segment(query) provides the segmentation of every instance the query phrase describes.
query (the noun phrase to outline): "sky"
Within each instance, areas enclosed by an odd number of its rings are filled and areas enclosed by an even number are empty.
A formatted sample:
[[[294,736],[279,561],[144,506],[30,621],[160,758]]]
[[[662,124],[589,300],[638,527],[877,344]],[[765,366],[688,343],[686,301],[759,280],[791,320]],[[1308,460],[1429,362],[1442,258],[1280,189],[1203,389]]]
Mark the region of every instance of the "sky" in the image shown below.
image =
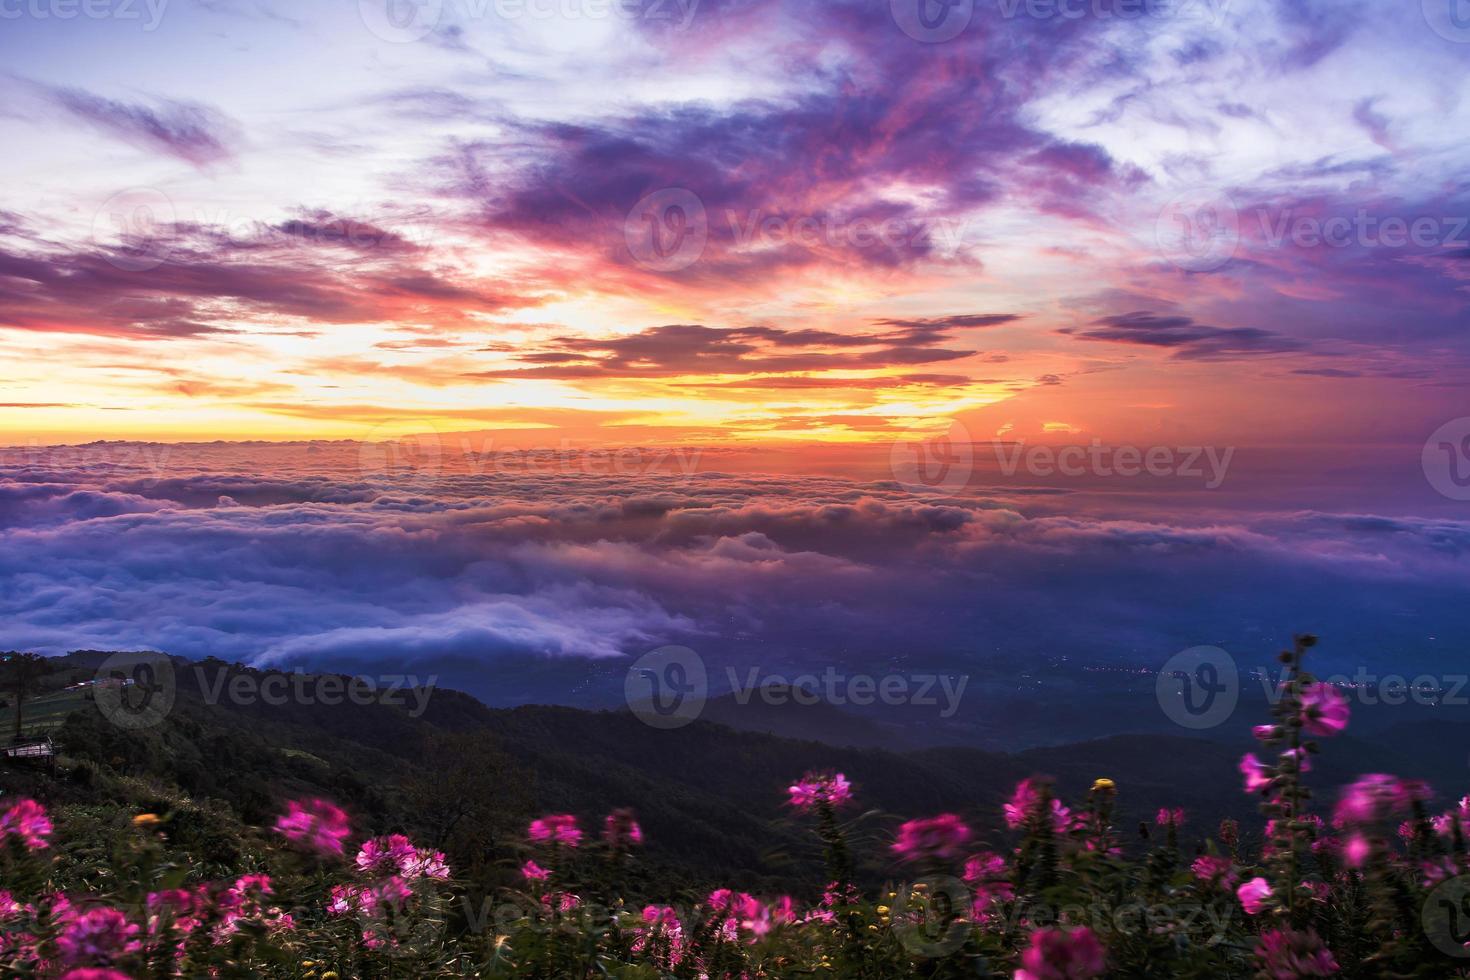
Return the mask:
[[[524,444],[879,442],[999,403],[973,435],[1060,432],[1134,440],[1165,431],[1231,444],[1417,443],[1463,408],[1470,202],[1466,170],[1470,46],[1452,5],[1226,0],[998,0],[974,3],[768,0],[317,0],[8,0],[0,6],[0,134],[9,150],[0,224],[0,438],[15,445],[114,440],[376,438],[414,431],[515,430]]]
[[[410,662],[498,703],[615,698],[627,659],[669,641],[691,644],[713,663],[1005,671],[1018,697],[1017,665],[1149,667],[1203,642],[1268,658],[1296,629],[1322,632],[1331,664],[1446,668],[1470,640],[1470,403],[1470,70],[1470,14],[1460,1],[1248,0],[314,0],[0,0],[0,137],[7,154],[0,227],[0,649],[140,648],[269,664],[373,668]]]

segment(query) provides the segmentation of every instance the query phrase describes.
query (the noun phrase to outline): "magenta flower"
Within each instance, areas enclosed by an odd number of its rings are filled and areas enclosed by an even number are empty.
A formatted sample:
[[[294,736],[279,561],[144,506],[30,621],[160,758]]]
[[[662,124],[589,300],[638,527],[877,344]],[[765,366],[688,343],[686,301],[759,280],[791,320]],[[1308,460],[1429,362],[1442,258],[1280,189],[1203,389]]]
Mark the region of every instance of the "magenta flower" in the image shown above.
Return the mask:
[[[1261,967],[1261,976],[1274,980],[1300,980],[1304,978],[1332,976],[1339,972],[1339,967],[1333,955],[1314,931],[1309,930],[1304,933],[1287,930],[1272,930],[1262,934],[1255,955]]]
[[[528,826],[528,836],[531,842],[541,844],[549,843],[575,847],[580,843],[583,833],[577,825],[576,817],[568,814],[546,816],[534,821]]]
[[[33,851],[48,848],[47,838],[53,831],[53,825],[42,805],[30,799],[22,799],[9,808],[0,818],[0,844],[11,835],[18,837],[26,848]]]
[[[324,855],[339,856],[343,854],[345,839],[350,835],[351,830],[347,814],[333,803],[319,798],[305,801],[288,801],[288,812],[278,819],[274,829],[289,840]]]
[[[631,846],[641,845],[643,841],[643,833],[632,809],[619,809],[614,811],[605,818],[603,839],[613,850],[623,850]]]
[[[555,892],[543,896],[541,900],[543,905],[549,908],[553,908],[560,913],[567,913],[573,911],[581,905],[580,897],[570,892]]]
[[[1176,829],[1185,822],[1185,811],[1181,808],[1168,809],[1164,808],[1159,810],[1156,816],[1156,823],[1162,827],[1172,827]]]
[[[1010,802],[1006,803],[1003,808],[1005,821],[1010,829],[1020,829],[1041,815],[1044,796],[1036,782],[1028,777],[1017,784]],[[1053,797],[1049,805],[1052,830],[1056,833],[1063,833],[1068,829],[1070,822],[1070,811]]]
[[[853,796],[851,784],[842,773],[828,774],[808,773],[799,781],[788,788],[789,802],[792,806],[805,811],[817,809],[823,802],[835,808],[851,802]]]
[[[960,853],[971,838],[971,829],[955,814],[943,814],[933,818],[909,821],[900,826],[898,837],[891,849],[904,860],[915,861],[930,859],[949,859]]]
[[[1320,737],[1330,737],[1339,734],[1347,727],[1350,715],[1349,700],[1333,685],[1316,681],[1304,686],[1301,694],[1303,727],[1308,733]]]
[[[433,852],[426,849],[416,851],[416,855],[399,870],[402,875],[411,880],[425,878],[437,880],[447,880],[450,876],[450,870],[446,862],[446,855],[442,852]]]
[[[1237,877],[1235,873],[1233,863],[1230,859],[1216,856],[1201,856],[1194,861],[1191,868],[1196,878],[1213,886],[1229,889],[1234,887]]]
[[[341,885],[334,885],[330,891],[326,908],[329,915],[338,916],[345,915],[351,912],[358,903],[361,889],[357,886]]]
[[[119,971],[105,968],[78,968],[69,971],[62,976],[61,980],[132,980],[128,975]]]
[[[1021,967],[1015,974],[1015,980],[1085,980],[1102,975],[1106,969],[1106,951],[1093,932],[1084,926],[1070,931],[1061,929],[1040,929],[1031,934],[1029,948],[1022,954]]]
[[[1352,824],[1369,824],[1403,814],[1414,802],[1428,799],[1430,792],[1425,784],[1416,780],[1404,780],[1388,774],[1370,774],[1362,777],[1344,790],[1334,813],[1334,823],[1340,826]]]
[[[1271,782],[1271,778],[1268,768],[1251,752],[1242,757],[1238,769],[1245,778],[1245,792],[1250,793],[1255,793],[1269,786]]]
[[[387,875],[399,872],[404,866],[413,863],[419,854],[407,836],[396,834],[366,841],[360,848],[355,860],[356,867],[365,874],[378,874]]]
[[[533,860],[527,860],[521,870],[524,878],[529,881],[545,881],[549,879],[551,875],[550,871],[540,866]]]
[[[1371,845],[1368,839],[1362,834],[1354,834],[1348,837],[1342,848],[1342,856],[1346,863],[1352,868],[1362,868],[1366,863],[1371,853]]]
[[[647,905],[641,913],[645,923],[654,928],[667,928],[678,929],[680,925],[676,910],[670,906]]]
[[[70,917],[56,940],[63,960],[68,965],[95,963],[109,964],[138,951],[142,943],[135,938],[140,926],[130,923],[122,912],[112,908],[102,907],[85,911]]]
[[[974,895],[972,906],[977,917],[985,914],[991,905],[1012,900],[1014,896],[1014,888],[1010,878],[1010,870],[1003,856],[990,852],[984,852],[969,859],[964,866],[963,879],[973,889]]]
[[[1238,898],[1247,914],[1253,916],[1261,913],[1266,907],[1267,903],[1271,896],[1271,889],[1269,883],[1263,877],[1257,877],[1239,886],[1236,892]]]

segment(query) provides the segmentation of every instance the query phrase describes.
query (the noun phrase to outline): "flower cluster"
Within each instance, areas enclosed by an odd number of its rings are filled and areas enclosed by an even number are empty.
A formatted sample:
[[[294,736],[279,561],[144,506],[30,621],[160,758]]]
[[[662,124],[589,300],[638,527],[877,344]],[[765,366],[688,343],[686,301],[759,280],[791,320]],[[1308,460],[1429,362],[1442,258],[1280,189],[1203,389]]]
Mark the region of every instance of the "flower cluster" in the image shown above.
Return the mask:
[[[12,837],[28,850],[42,850],[48,847],[48,839],[53,832],[53,825],[44,807],[33,800],[22,799],[0,814],[0,846]]]
[[[851,802],[853,797],[853,788],[843,773],[822,774],[808,773],[788,788],[789,800],[790,804],[800,810],[807,811],[815,810],[824,805],[836,808]]]
[[[1021,980],[1086,980],[1107,975],[1266,978],[1453,975],[1459,939],[1434,935],[1427,917],[1443,906],[1432,890],[1451,879],[1470,878],[1470,797],[1436,813],[1426,784],[1386,773],[1365,774],[1342,789],[1330,814],[1313,812],[1316,799],[1305,783],[1319,739],[1342,733],[1348,723],[1346,699],[1301,669],[1306,642],[1298,641],[1272,722],[1254,733],[1275,759],[1246,755],[1240,768],[1264,815],[1263,838],[1227,818],[1216,829],[1174,805],[1132,809],[1143,842],[1126,847],[1113,826],[1121,788],[1112,779],[1098,778],[1078,800],[1043,777],[1023,779],[997,811],[968,810],[890,824],[880,813],[836,816],[854,792],[841,772],[808,772],[779,793],[822,843],[828,861],[820,900],[799,910],[797,898],[738,887],[663,889],[640,863],[645,834],[631,809],[612,810],[591,844],[572,813],[540,816],[497,866],[499,905],[493,931],[460,927],[437,900],[456,889],[445,853],[417,846],[406,832],[367,837],[349,852],[352,829],[345,812],[325,799],[292,800],[274,826],[280,845],[252,852],[248,873],[193,884],[183,863],[161,872],[149,856],[134,868],[70,879],[117,882],[127,895],[88,894],[53,882],[71,855],[88,850],[69,835],[67,810],[20,799],[0,812],[0,971],[41,980],[124,980],[131,976],[450,977],[670,976],[712,980],[985,975]],[[166,846],[170,818],[148,813],[118,823],[145,857]],[[1144,928],[1127,928],[1115,905],[1136,901]],[[1154,915],[1180,905],[1210,910],[1185,922]],[[888,846],[859,848],[879,834]]]

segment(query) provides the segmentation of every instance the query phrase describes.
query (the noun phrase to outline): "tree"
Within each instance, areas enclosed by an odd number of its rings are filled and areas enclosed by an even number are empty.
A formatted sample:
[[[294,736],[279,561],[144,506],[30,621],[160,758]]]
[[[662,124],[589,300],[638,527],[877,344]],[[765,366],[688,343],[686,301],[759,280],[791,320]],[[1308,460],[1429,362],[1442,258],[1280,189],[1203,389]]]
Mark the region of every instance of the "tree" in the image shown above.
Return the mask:
[[[23,722],[23,703],[28,694],[35,690],[41,677],[48,673],[46,657],[33,653],[8,652],[0,655],[0,664],[3,668],[6,689],[14,693],[14,712],[15,720],[13,742],[21,741]]]
[[[405,794],[415,813],[421,816],[429,844],[448,853],[458,871],[472,878],[481,878],[487,873],[499,844],[514,833],[529,806],[532,775],[517,768],[492,734],[480,730],[463,733],[434,733],[424,736],[415,775],[406,780]]]

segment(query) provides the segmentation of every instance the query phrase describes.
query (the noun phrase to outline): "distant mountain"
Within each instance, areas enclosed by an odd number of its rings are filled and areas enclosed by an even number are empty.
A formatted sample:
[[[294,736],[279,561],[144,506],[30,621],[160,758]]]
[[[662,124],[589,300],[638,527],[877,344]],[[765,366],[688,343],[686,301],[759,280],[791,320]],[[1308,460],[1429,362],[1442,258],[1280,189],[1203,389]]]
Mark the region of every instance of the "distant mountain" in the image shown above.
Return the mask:
[[[991,840],[1000,829],[1001,804],[1019,779],[1038,773],[1053,775],[1064,798],[1078,800],[1103,775],[1118,783],[1120,824],[1149,821],[1160,806],[1182,806],[1200,817],[1185,836],[1213,834],[1203,815],[1241,817],[1245,828],[1256,828],[1255,801],[1243,793],[1235,765],[1253,743],[1243,728],[1233,741],[1169,735],[1128,735],[1006,754],[965,747],[910,749],[900,735],[827,705],[741,705],[729,698],[715,699],[701,720],[675,731],[654,730],[631,712],[537,706],[495,710],[456,690],[434,689],[415,709],[385,704],[243,703],[225,694],[238,677],[247,688],[284,675],[213,661],[174,660],[178,698],[157,727],[119,731],[83,700],[54,734],[63,751],[63,776],[45,787],[48,795],[103,802],[147,784],[176,786],[194,800],[218,802],[253,825],[268,822],[290,796],[322,795],[346,804],[367,829],[407,829],[463,851],[456,866],[482,868],[487,881],[513,873],[516,843],[527,819],[544,812],[573,812],[590,824],[615,807],[635,806],[648,836],[648,873],[676,882],[726,881],[745,887],[778,888],[813,879],[817,866],[808,836],[786,811],[784,787],[808,770],[836,769],[850,777],[866,814],[854,831],[884,841],[899,818],[958,812]],[[1406,724],[1368,742],[1345,736],[1326,743],[1310,779],[1329,806],[1338,787],[1366,770],[1427,778],[1450,800],[1470,789],[1463,762],[1470,726]],[[58,659],[53,687],[73,682],[96,658]],[[46,778],[32,772],[0,771],[12,793]],[[474,817],[446,821],[445,811],[459,807]],[[893,869],[875,863],[865,873],[876,878]]]

